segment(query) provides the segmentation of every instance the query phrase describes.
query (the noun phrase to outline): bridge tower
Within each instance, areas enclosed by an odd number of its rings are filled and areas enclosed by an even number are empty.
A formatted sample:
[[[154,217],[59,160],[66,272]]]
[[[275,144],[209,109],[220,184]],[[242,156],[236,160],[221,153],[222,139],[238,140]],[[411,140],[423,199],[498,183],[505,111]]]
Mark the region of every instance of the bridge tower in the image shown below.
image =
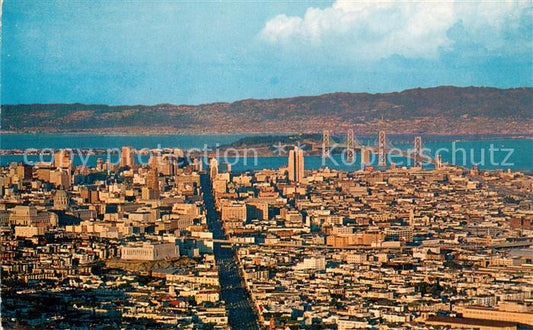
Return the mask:
[[[354,158],[354,131],[351,129],[350,129],[347,134],[346,145],[346,158],[349,163],[353,162]]]
[[[416,136],[414,139],[414,163],[415,167],[422,167],[422,140],[421,136]]]
[[[330,134],[329,130],[325,130],[323,131],[322,146],[322,157],[324,158],[328,156],[329,156],[330,150]]]
[[[385,131],[380,131],[378,134],[378,166],[381,167],[386,167],[386,135]]]

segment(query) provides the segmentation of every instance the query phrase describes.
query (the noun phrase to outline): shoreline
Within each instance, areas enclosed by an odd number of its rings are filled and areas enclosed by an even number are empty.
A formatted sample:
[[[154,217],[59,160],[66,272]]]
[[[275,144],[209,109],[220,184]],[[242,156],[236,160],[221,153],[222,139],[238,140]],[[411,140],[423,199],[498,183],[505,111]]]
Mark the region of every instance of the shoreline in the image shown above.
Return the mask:
[[[127,132],[99,132],[77,131],[39,131],[35,132],[21,131],[12,131],[0,130],[0,135],[57,135],[70,136],[77,135],[84,136],[88,135],[99,136],[135,137],[178,136],[240,136],[244,137],[253,136],[296,136],[306,134],[322,134],[322,132],[230,132],[232,133],[215,131],[209,132],[194,131],[184,132],[143,132],[139,133]],[[457,134],[453,133],[449,134],[429,133],[391,133],[387,132],[387,136],[408,137],[419,136],[423,137],[446,138],[453,138],[463,140],[481,139],[483,140],[496,138],[507,139],[533,139],[533,133],[525,133],[507,134],[503,133],[485,134]],[[372,134],[366,133],[358,134],[355,131],[355,136],[364,138],[371,137],[375,137],[378,133]],[[343,136],[346,132],[339,133],[334,131],[330,136]]]

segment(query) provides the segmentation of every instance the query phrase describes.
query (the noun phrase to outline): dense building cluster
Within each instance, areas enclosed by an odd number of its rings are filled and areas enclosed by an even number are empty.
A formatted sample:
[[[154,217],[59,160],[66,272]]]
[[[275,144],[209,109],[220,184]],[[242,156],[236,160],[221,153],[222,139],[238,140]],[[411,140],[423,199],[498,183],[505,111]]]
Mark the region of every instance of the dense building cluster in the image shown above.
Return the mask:
[[[231,316],[240,303],[251,303],[260,327],[275,329],[328,328],[339,329],[456,327],[490,329],[509,329],[533,327],[532,176],[516,172],[491,172],[443,166],[431,171],[420,167],[346,172],[327,169],[304,170],[304,156],[298,149],[290,153],[288,168],[231,174],[231,165],[221,170],[217,159],[211,159],[206,172],[201,161],[179,162],[180,150],[168,150],[155,156],[144,166],[136,165],[129,147],[122,148],[119,166],[98,162],[94,168],[74,166],[66,154],[57,152],[54,162],[29,165],[14,163],[0,170],[0,217],[2,241],[2,324],[6,327],[47,327],[58,328],[114,326],[201,328],[229,328]],[[234,267],[218,255],[222,246],[234,252],[237,268],[251,301],[226,303],[228,294],[239,285],[224,287],[229,274],[220,269]],[[205,191],[212,192],[222,237],[208,217]]]
[[[533,326],[533,250],[529,248],[533,234],[531,223],[533,216],[531,195],[532,181],[530,176],[512,172],[485,172],[449,167],[428,171],[420,168],[358,171],[350,173],[325,169],[307,172],[303,180],[294,180],[294,167],[288,169],[266,170],[231,177],[219,173],[214,182],[217,200],[229,241],[237,243],[239,262],[243,269],[246,285],[251,294],[264,326],[296,328],[322,326],[345,329],[387,326],[394,327],[417,326],[421,328],[444,326],[464,327],[509,328]],[[507,189],[508,195],[499,193],[497,188]]]
[[[164,161],[155,159],[144,167],[135,164],[130,149],[125,147],[121,159],[121,164],[113,166],[99,162],[95,168],[73,167],[69,157],[57,152],[54,162],[34,165],[12,164],[2,169],[0,215],[2,234],[2,325],[8,328],[17,326],[34,327],[69,328],[73,327],[132,326],[151,328],[183,327],[194,328],[205,326],[226,328],[228,321],[225,303],[220,298],[220,284],[211,242],[194,238],[212,238],[206,224],[198,171],[194,166],[178,166],[170,162],[174,153],[163,154]]]

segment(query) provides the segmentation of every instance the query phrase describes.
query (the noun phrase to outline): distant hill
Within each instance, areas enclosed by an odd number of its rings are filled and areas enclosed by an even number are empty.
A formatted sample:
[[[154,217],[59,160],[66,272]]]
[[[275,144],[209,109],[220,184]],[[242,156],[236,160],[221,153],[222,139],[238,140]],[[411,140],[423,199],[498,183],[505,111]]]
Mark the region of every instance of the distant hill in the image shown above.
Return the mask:
[[[363,93],[336,93],[313,96],[258,100],[248,99],[230,103],[217,103],[197,105],[174,105],[170,104],[114,106],[94,104],[42,104],[2,105],[1,127],[3,131],[62,132],[169,133],[173,132],[190,133],[204,133],[290,132],[317,133],[324,129],[339,131],[351,128],[360,133],[374,133],[381,128],[390,133],[403,134],[423,133],[434,134],[533,134],[533,88],[499,89],[495,88],[442,86],[437,88],[413,89],[400,92],[375,94]]]

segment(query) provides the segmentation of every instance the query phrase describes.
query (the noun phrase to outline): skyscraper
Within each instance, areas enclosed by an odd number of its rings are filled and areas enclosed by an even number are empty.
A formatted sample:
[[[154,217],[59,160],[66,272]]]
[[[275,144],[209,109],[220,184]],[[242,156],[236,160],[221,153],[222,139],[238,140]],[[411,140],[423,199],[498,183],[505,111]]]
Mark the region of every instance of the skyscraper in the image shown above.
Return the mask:
[[[17,169],[16,171],[17,175],[20,180],[27,179],[31,179],[33,174],[33,170],[31,166],[27,165],[22,162],[19,162],[18,166],[17,164]]]
[[[54,153],[54,166],[57,168],[67,169],[71,169],[72,165],[72,150],[68,149],[62,149]]]
[[[295,146],[294,149],[289,151],[288,168],[289,176],[289,180],[293,182],[301,182],[304,176],[304,161],[303,150]]]
[[[157,168],[153,168],[148,171],[146,179],[146,186],[149,188],[155,190],[153,191],[158,191],[159,189],[159,177],[158,173]]]
[[[133,148],[130,146],[123,146],[122,149],[121,153],[120,166],[123,167],[132,167],[134,163],[134,157]]]
[[[158,172],[164,175],[169,176],[174,174],[174,164],[176,159],[173,154],[158,154],[152,155],[149,159],[149,167],[157,169]]]
[[[203,159],[201,158],[194,158],[193,163],[193,168],[194,170],[199,172],[203,170]]]
[[[371,158],[370,160],[371,153],[370,155],[371,150],[369,148],[365,147],[361,147],[361,165],[367,165],[371,164]]]
[[[442,167],[442,155],[440,154],[438,154],[436,158],[436,162],[435,167],[437,169],[441,169]]]
[[[143,199],[158,199],[160,195],[159,182],[159,175],[157,169],[158,168],[151,168],[150,170],[149,168],[146,178],[146,187],[144,187],[142,191]]]
[[[215,158],[211,158],[209,164],[209,171],[211,180],[217,179],[216,178],[218,174],[218,160]]]

